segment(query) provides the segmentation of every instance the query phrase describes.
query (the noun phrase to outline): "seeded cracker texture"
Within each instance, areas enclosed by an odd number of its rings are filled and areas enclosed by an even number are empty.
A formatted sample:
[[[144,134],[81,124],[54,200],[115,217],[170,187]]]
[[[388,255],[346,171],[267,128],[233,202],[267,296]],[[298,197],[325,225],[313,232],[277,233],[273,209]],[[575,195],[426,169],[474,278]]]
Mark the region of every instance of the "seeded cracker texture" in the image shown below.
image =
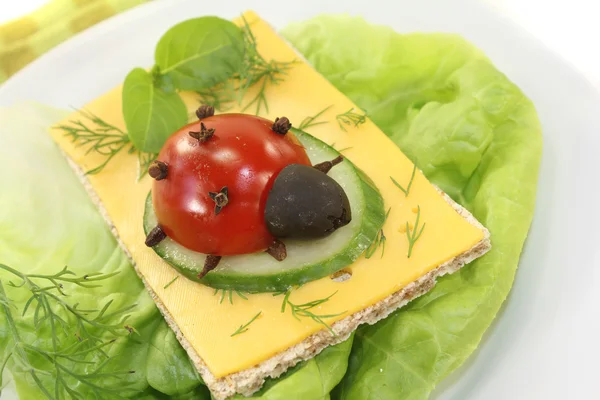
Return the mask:
[[[98,196],[88,180],[84,171],[63,152],[63,154],[85,187],[92,200],[109,226],[119,245],[128,257],[163,316],[199,372],[207,386],[217,400],[225,399],[238,393],[248,397],[260,389],[267,378],[277,378],[288,369],[303,361],[311,359],[328,346],[337,344],[347,339],[352,332],[361,324],[374,324],[383,319],[412,300],[424,294],[434,286],[438,277],[455,272],[468,263],[484,255],[491,247],[489,231],[478,222],[471,213],[455,202],[438,188],[439,193],[450,206],[468,222],[484,232],[484,238],[470,249],[434,269],[425,275],[379,302],[373,305],[334,323],[331,327],[336,335],[334,336],[326,329],[320,331],[301,342],[250,368],[217,379],[209,370],[204,362],[184,336],[170,313],[140,273],[131,255],[120,239],[117,231]]]

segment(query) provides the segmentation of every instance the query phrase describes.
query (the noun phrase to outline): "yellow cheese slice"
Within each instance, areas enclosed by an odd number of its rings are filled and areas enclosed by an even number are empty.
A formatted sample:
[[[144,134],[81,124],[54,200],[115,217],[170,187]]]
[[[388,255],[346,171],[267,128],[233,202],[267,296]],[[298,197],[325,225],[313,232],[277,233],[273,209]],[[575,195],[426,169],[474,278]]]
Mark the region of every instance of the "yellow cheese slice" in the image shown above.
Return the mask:
[[[356,106],[310,66],[299,60],[278,85],[269,87],[267,94],[269,111],[261,115],[271,119],[284,114],[297,126],[303,119],[331,106],[319,120],[328,122],[308,129],[311,134],[339,149],[348,148],[344,153],[375,182],[391,212],[384,228],[387,243],[384,258],[379,253],[368,259],[362,257],[352,265],[352,277],[343,283],[327,278],[312,282],[292,291],[289,299],[296,305],[336,294],[313,312],[323,314],[343,313],[326,321],[332,323],[379,301],[422,276],[444,262],[466,251],[483,239],[484,233],[463,219],[449,206],[421,173],[417,172],[408,197],[389,180],[391,175],[404,186],[410,181],[413,165],[395,144],[370,121],[357,127],[351,126],[341,129],[335,117]],[[234,294],[232,305],[228,297],[221,303],[221,296],[212,289],[181,277],[166,288],[164,287],[179,274],[146,246],[142,223],[144,202],[151,187],[151,179],[147,176],[138,182],[138,160],[136,155],[121,151],[100,174],[87,176],[140,272],[170,313],[193,348],[217,378],[251,367],[296,344],[324,327],[308,318],[295,319],[289,310],[281,313],[282,297],[268,294],[247,295],[247,301]],[[299,57],[260,17],[251,12],[245,14],[258,43],[259,52],[268,60],[290,61]],[[84,107],[106,121],[125,130],[121,109],[121,87],[117,87]],[[104,158],[73,143],[63,130],[55,129],[50,133],[62,149],[84,172],[102,163]],[[421,211],[421,221],[427,225],[421,237],[414,246],[411,257],[407,257],[409,243],[403,228],[407,222],[414,223],[418,206]],[[241,335],[231,336],[241,325],[245,324],[259,312],[263,314]],[[185,100],[190,112],[199,106],[197,94],[185,94]],[[63,122],[81,119],[81,115],[73,114]],[[246,101],[254,95],[251,89]]]

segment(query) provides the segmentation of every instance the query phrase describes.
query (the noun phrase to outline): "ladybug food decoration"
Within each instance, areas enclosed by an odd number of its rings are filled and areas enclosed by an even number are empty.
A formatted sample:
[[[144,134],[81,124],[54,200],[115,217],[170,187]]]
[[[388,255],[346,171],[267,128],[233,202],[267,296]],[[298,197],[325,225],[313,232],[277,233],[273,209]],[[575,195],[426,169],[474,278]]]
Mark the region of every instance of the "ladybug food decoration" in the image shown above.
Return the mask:
[[[265,251],[280,262],[287,257],[286,248],[281,239],[314,239],[327,236],[351,221],[351,210],[348,198],[342,187],[326,173],[333,167],[343,161],[342,157],[312,166],[303,146],[290,131],[291,124],[286,117],[278,118],[273,122],[257,116],[241,114],[224,114],[215,116],[213,107],[203,106],[196,111],[199,120],[180,129],[168,139],[149,169],[149,175],[153,178],[152,201],[158,224],[147,236],[145,244],[150,247],[156,246],[167,236],[186,248],[207,255],[203,268],[198,276],[199,280],[217,266],[222,256],[238,255]]]

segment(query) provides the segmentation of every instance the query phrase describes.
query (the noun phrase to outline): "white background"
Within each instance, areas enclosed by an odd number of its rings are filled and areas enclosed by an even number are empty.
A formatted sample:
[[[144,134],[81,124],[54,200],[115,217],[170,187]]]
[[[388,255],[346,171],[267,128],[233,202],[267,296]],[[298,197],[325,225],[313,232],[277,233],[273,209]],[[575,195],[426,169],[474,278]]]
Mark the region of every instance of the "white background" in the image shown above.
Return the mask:
[[[509,18],[515,21],[532,33],[547,46],[564,57],[600,89],[600,52],[598,42],[600,38],[600,7],[595,0],[480,0],[490,3]],[[22,0],[18,1],[0,0],[0,24],[34,10],[50,0]]]
[[[509,18],[515,21],[532,33],[547,46],[564,57],[600,89],[600,53],[598,43],[600,39],[600,5],[594,0],[480,0],[490,3]],[[18,1],[1,0],[0,5],[0,24],[34,10],[49,0],[22,0]]]

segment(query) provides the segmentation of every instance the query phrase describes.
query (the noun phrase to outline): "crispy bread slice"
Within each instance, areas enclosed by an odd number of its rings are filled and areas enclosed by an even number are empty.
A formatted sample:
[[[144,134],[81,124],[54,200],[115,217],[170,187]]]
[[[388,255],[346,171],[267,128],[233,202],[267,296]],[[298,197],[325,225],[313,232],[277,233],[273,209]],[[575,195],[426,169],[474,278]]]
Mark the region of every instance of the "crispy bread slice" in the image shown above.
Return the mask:
[[[120,246],[127,255],[168,324],[187,353],[215,398],[219,400],[232,396],[238,393],[248,397],[260,389],[267,378],[277,378],[287,370],[300,362],[311,359],[328,346],[337,344],[347,339],[360,324],[374,324],[383,319],[412,300],[424,294],[434,287],[438,277],[455,272],[468,263],[484,255],[491,247],[489,231],[475,219],[472,214],[438,189],[439,193],[450,206],[465,220],[484,232],[484,238],[470,249],[440,265],[423,276],[377,303],[336,322],[332,326],[335,336],[325,329],[320,331],[297,344],[250,368],[219,378],[215,377],[184,336],[176,322],[162,302],[138,270],[135,262],[121,240],[101,201],[80,166],[63,153],[107,223]]]

